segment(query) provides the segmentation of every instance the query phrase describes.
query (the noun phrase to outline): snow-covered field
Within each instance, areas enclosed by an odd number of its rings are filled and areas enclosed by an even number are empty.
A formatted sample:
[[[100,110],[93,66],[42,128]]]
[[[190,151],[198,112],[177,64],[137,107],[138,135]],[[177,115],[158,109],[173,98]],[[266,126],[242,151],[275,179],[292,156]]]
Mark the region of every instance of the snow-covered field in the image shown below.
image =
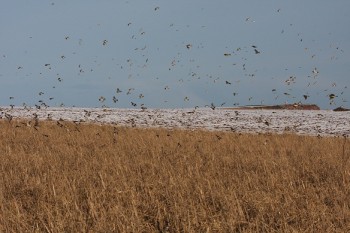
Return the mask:
[[[257,133],[283,133],[288,132],[300,134],[328,136],[335,136],[350,135],[350,112],[336,112],[328,110],[313,111],[291,110],[237,110],[204,108],[192,109],[114,109],[110,108],[106,109],[96,108],[47,108],[43,109],[29,108],[20,108],[0,107],[0,118],[7,119],[13,118],[32,119],[36,117],[39,119],[46,119],[70,121],[104,123],[124,126],[143,127],[157,127],[176,128],[216,130],[242,132]]]

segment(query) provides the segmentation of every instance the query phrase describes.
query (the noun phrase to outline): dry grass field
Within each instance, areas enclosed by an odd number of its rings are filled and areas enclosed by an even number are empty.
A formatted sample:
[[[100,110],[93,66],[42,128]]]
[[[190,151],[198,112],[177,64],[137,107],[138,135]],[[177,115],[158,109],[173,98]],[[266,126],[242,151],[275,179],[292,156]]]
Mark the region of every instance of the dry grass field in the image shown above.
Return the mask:
[[[0,232],[190,232],[350,232],[350,142],[344,138],[326,138],[291,135],[242,135],[229,132],[217,132],[153,129],[126,128],[109,125],[78,124],[52,121],[39,122],[39,126],[27,126],[26,121],[0,121]]]

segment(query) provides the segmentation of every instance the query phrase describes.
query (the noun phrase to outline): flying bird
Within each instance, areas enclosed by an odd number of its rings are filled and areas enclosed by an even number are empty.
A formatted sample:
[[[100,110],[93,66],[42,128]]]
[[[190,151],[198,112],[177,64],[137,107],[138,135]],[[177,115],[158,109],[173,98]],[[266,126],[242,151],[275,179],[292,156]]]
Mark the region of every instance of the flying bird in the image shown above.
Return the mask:
[[[127,94],[128,95],[132,93],[130,92],[136,89],[133,88],[129,88]]]
[[[100,96],[99,99],[100,102],[103,102],[107,99],[103,96]]]
[[[114,103],[116,103],[118,100],[114,95],[113,98],[112,98]]]
[[[335,99],[333,98],[338,97],[334,94],[329,94],[328,96],[330,100]]]

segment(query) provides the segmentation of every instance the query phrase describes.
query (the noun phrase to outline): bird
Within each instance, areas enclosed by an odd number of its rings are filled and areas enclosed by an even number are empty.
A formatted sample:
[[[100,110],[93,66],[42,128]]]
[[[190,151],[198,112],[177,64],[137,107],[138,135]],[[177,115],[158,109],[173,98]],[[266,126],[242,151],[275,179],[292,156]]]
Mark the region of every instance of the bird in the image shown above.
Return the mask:
[[[330,100],[335,99],[333,98],[338,97],[334,94],[329,94],[328,96]]]
[[[5,116],[8,121],[11,122],[13,118],[13,116],[7,113],[5,113]]]
[[[99,99],[100,102],[103,102],[107,99],[103,96],[100,96]]]
[[[319,70],[318,72],[317,68],[314,68],[312,72],[312,73],[316,75],[319,74]]]
[[[127,94],[128,95],[132,93],[130,92],[136,89],[133,88],[129,88]]]
[[[214,110],[216,109],[216,105],[215,107],[214,103],[213,104],[212,102],[210,107],[213,111]]]

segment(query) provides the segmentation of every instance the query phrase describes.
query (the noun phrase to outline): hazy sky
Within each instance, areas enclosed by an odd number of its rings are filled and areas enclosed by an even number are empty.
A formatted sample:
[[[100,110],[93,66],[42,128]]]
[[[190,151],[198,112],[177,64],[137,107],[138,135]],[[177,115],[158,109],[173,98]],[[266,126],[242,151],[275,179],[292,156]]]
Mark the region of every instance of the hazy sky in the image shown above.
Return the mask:
[[[189,107],[210,105],[230,107],[235,105],[292,103],[296,102],[315,103],[326,110],[340,106],[349,107],[350,95],[350,0],[271,1],[193,0],[189,1],[143,0],[134,1],[98,0],[73,1],[69,0],[50,1],[44,0],[2,0],[0,11],[0,105],[39,105],[43,102],[50,106],[66,106],[139,108],[143,106],[157,108]],[[337,96],[331,102],[329,98],[330,93]]]

